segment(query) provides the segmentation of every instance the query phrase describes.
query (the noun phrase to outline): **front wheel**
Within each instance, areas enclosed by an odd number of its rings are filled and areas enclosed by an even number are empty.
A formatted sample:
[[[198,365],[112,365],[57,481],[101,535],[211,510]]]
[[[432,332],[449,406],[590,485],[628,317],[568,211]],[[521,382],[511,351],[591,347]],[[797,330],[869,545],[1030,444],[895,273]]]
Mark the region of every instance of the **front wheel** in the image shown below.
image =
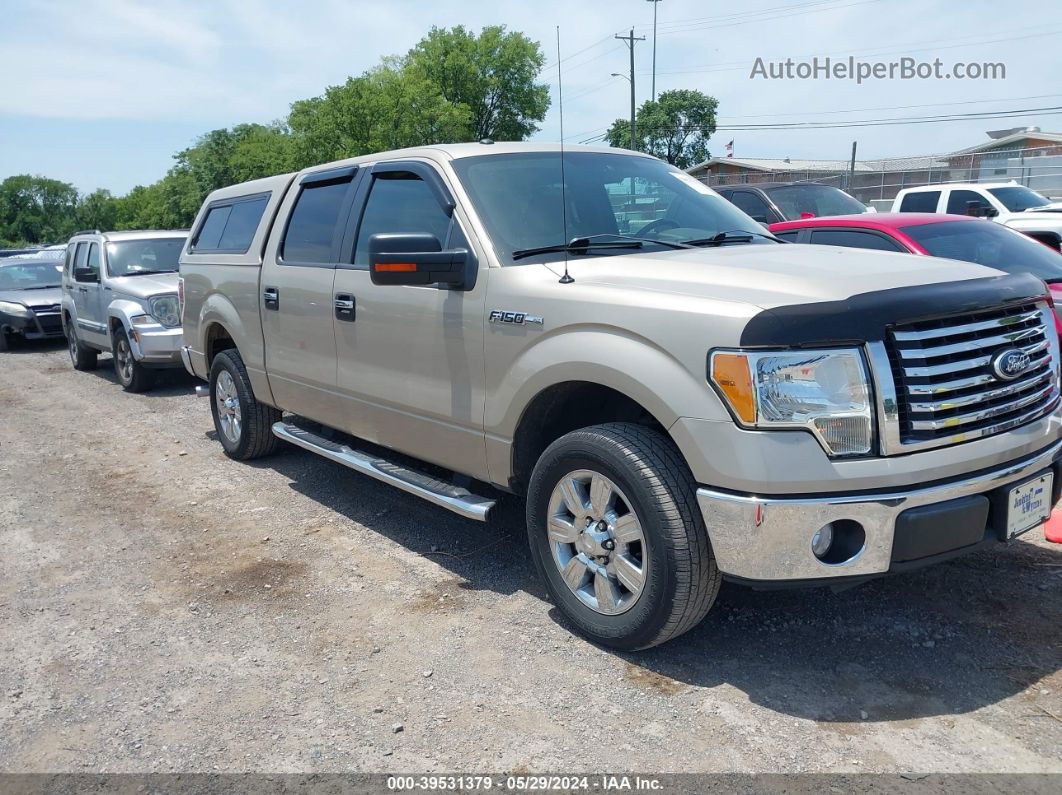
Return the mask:
[[[678,450],[667,436],[632,423],[611,423],[573,431],[552,444],[542,455],[532,473],[527,504],[528,533],[533,559],[556,605],[584,635],[596,642],[626,651],[656,646],[696,626],[713,604],[722,582],[696,500],[694,480]]]
[[[226,454],[235,460],[248,460],[267,455],[275,451],[279,442],[272,432],[272,425],[281,419],[281,411],[262,403],[255,398],[241,357],[235,349],[221,351],[213,360],[210,373],[210,386],[211,406],[216,432]]]
[[[132,393],[144,392],[153,386],[155,379],[155,374],[135,359],[127,333],[123,327],[115,332],[113,344],[113,359],[116,374],[120,383],[125,391]]]

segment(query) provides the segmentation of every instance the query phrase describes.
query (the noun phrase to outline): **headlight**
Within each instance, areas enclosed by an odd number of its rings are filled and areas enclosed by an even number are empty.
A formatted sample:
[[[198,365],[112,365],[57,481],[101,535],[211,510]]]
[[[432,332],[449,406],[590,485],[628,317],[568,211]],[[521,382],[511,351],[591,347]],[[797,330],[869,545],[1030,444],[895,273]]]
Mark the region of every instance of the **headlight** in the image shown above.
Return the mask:
[[[869,454],[872,443],[872,416],[869,381],[861,354],[856,350],[808,350],[804,351],[715,351],[710,356],[709,377],[740,423],[745,427],[767,429],[803,429],[812,431],[830,456]]]
[[[28,308],[22,304],[12,302],[0,301],[0,312],[16,317],[25,318],[33,317],[33,312]]]
[[[151,313],[160,324],[169,328],[181,327],[181,320],[179,304],[177,295],[164,295],[152,298],[149,303]]]

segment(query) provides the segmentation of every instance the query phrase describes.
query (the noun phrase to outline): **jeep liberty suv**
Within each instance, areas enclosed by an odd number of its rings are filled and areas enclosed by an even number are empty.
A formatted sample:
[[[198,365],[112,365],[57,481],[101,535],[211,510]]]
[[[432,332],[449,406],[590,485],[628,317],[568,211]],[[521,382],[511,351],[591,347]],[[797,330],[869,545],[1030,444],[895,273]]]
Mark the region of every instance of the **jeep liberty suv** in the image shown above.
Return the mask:
[[[250,459],[272,452],[281,439],[472,519],[487,520],[499,491],[525,495],[530,552],[554,602],[583,633],[598,642],[627,650],[654,646],[694,627],[712,606],[723,577],[758,586],[855,583],[1008,541],[1045,521],[1059,494],[1059,347],[1044,282],[961,262],[857,249],[781,244],[753,220],[692,177],[653,157],[614,149],[483,142],[378,153],[217,190],[203,204],[181,258],[185,364],[207,387],[218,440],[231,458]]]
[[[181,321],[177,291],[179,255],[187,235],[187,231],[145,231],[101,232],[95,230],[77,233],[68,243],[62,278],[61,318],[73,366],[78,370],[95,369],[99,352],[112,352],[117,378],[127,392],[142,392],[152,387],[156,368],[181,367]]]

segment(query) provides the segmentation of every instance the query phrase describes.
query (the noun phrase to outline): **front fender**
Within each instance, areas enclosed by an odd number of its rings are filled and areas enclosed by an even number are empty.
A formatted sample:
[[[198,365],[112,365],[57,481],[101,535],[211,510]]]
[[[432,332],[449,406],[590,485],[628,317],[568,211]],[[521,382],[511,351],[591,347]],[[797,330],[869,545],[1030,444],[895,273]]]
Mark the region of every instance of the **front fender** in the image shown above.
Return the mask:
[[[143,358],[143,353],[137,340],[131,332],[132,318],[136,316],[147,314],[143,305],[130,299],[116,298],[107,307],[108,329],[108,335],[113,338],[113,331],[116,323],[121,325],[129,338],[130,346],[134,357],[137,361]]]

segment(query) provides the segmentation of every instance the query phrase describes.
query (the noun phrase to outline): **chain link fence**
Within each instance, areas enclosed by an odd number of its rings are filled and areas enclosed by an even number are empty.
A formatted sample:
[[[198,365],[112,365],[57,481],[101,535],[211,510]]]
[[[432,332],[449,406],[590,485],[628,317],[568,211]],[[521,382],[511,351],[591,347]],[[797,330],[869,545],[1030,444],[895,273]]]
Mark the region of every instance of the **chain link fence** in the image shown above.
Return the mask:
[[[845,190],[865,204],[879,206],[888,205],[901,189],[931,184],[970,182],[1016,182],[1049,197],[1062,197],[1062,144],[1043,147],[856,161],[854,173],[849,171],[850,163],[843,161],[820,161],[811,166],[786,170],[756,171],[743,169],[735,173],[706,175],[706,182],[711,186],[773,182],[810,182],[831,185]],[[740,163],[735,163],[733,168],[740,168]]]

